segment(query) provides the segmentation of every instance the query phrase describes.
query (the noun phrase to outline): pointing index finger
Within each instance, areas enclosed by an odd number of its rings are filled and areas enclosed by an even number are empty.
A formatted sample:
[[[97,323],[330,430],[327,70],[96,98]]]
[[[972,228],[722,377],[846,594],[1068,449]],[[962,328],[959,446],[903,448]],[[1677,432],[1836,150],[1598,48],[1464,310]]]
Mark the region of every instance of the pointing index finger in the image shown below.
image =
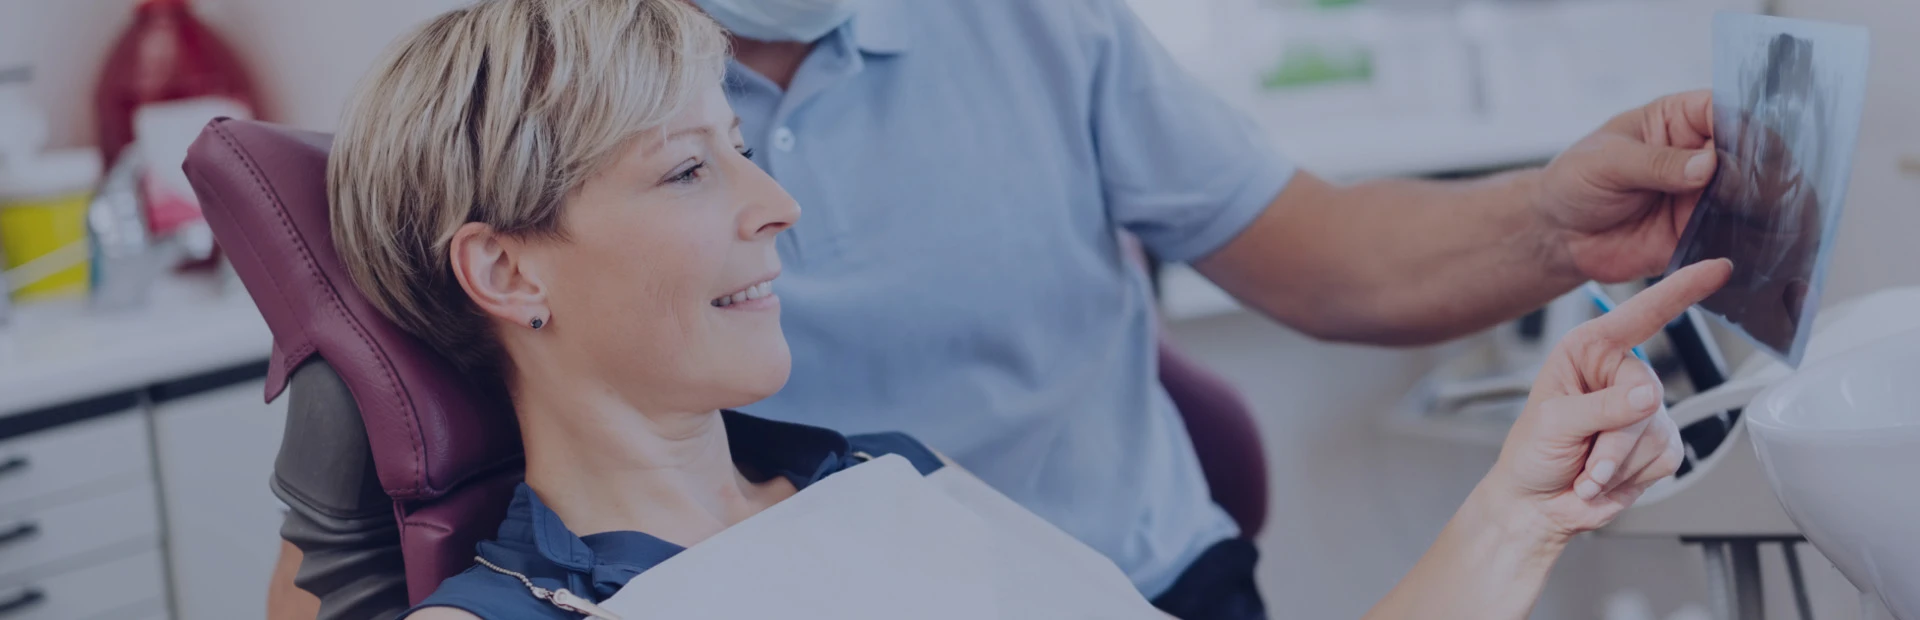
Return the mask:
[[[1694,264],[1677,271],[1653,286],[1635,295],[1616,309],[1593,320],[1590,324],[1596,335],[1605,340],[1623,346],[1631,346],[1648,340],[1670,321],[1692,305],[1704,299],[1723,286],[1731,275],[1732,263],[1725,259],[1714,259]]]

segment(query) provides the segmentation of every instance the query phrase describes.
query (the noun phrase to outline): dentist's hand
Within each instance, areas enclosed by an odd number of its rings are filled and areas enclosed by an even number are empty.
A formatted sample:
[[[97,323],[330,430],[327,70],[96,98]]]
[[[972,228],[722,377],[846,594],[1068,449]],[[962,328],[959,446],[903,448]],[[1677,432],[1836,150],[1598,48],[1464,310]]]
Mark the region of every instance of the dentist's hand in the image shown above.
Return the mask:
[[[1632,348],[1648,339],[1689,306],[1707,297],[1727,281],[1732,265],[1723,259],[1690,265],[1623,303],[1620,307],[1573,330],[1553,350],[1535,382],[1526,407],[1506,439],[1499,460],[1482,485],[1497,512],[1521,523],[1544,524],[1550,537],[1561,539],[1604,526],[1639,497],[1649,485],[1674,473],[1681,462],[1683,448],[1676,427],[1661,405],[1661,385],[1648,367],[1631,353]]]
[[[1696,91],[1667,96],[1617,116],[1555,158],[1540,176],[1534,201],[1543,220],[1560,239],[1560,266],[1583,278],[1613,283],[1658,274],[1664,269],[1705,186],[1712,177],[1717,163],[1712,143],[1713,119],[1710,91]]]

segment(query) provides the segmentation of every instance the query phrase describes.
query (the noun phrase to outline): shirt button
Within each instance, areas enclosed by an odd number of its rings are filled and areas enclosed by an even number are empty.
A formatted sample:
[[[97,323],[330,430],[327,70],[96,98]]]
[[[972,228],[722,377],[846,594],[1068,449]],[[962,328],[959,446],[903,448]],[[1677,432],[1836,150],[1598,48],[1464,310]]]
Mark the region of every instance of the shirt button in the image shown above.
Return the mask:
[[[793,132],[787,127],[780,127],[773,133],[773,143],[775,148],[784,152],[790,152],[795,146],[796,138]]]

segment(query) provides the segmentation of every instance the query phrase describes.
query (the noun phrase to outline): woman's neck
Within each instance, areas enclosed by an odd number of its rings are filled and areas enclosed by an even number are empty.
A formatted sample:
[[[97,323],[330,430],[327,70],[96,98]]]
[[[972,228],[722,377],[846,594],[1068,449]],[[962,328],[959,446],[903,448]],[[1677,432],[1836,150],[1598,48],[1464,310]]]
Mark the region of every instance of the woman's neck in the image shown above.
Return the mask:
[[[514,401],[521,422],[527,469],[526,482],[574,533],[582,536],[609,531],[642,531],[681,546],[690,546],[792,494],[792,485],[779,477],[763,483],[749,482],[734,465],[723,419],[718,411],[695,413],[644,413],[630,406],[611,390],[543,382],[547,389],[516,390]]]

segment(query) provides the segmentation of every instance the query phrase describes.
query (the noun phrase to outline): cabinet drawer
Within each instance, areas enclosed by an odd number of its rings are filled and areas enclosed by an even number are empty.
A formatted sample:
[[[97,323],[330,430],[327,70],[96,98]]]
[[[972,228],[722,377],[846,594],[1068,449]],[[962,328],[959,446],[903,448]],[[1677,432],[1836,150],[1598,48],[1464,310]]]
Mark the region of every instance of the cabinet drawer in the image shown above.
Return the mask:
[[[0,506],[8,506],[115,479],[151,475],[152,461],[147,418],[136,409],[10,438],[0,443]]]
[[[161,555],[156,547],[136,554],[53,575],[0,578],[0,620],[67,620],[92,618],[123,609],[150,609],[165,605]]]
[[[43,508],[25,506],[0,509],[0,580],[24,571],[45,572],[35,570],[63,560],[137,541],[148,541],[148,547],[158,543],[159,531],[158,509],[153,486],[147,483],[136,483],[123,489],[94,497]]]

